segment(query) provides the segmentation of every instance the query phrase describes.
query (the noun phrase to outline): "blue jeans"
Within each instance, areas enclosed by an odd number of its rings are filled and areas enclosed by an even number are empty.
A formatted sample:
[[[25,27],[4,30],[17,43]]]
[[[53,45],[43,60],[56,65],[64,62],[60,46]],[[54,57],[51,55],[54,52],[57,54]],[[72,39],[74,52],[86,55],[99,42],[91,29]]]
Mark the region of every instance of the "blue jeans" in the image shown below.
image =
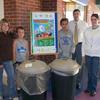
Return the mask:
[[[100,60],[99,62],[100,58],[100,57],[93,57],[87,56],[85,57],[86,67],[88,71],[88,80],[87,89],[90,91],[94,91],[92,92],[96,91],[97,83],[97,73],[99,68]]]
[[[3,96],[3,80],[2,82],[3,76],[3,70],[4,68],[7,74],[8,80],[8,82],[7,80],[8,84],[8,89],[9,97],[15,97],[17,95],[15,81],[15,77],[13,65],[12,61],[4,61],[3,64],[3,68],[0,68],[0,96]]]

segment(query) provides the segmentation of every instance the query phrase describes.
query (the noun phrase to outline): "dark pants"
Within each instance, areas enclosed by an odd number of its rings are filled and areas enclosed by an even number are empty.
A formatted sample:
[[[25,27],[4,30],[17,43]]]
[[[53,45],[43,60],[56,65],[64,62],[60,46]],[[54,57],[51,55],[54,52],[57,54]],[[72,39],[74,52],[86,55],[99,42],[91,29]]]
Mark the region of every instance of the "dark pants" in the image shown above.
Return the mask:
[[[16,75],[16,67],[18,66],[23,62],[16,62],[13,64],[15,73]]]
[[[86,56],[85,59],[86,65],[88,72],[88,80],[87,89],[90,91],[94,91],[92,92],[96,91],[97,83],[97,73],[99,69],[100,60],[99,62],[100,58],[100,57],[94,57]]]
[[[72,54],[72,59],[75,60],[76,60],[76,62],[81,66],[81,70],[80,68],[78,75],[77,76],[76,84],[81,83],[83,74],[83,70],[84,66],[80,64],[82,64],[82,51],[81,53],[82,49],[81,51],[82,47],[82,43],[78,43],[76,46],[75,52],[76,53]]]

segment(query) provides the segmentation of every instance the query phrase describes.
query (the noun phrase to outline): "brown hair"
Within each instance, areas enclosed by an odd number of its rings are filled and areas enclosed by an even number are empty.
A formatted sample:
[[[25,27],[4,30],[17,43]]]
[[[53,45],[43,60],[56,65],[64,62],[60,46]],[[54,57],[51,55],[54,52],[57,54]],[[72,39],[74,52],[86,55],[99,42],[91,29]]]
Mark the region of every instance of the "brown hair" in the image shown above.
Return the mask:
[[[73,15],[75,12],[79,12],[80,14],[80,10],[78,9],[74,9],[73,11]]]
[[[95,13],[96,14],[92,14],[91,17],[97,17],[95,18],[99,19],[99,15]]]
[[[62,18],[60,21],[60,26],[64,20],[65,21],[69,22],[68,19],[69,18]]]
[[[9,21],[6,19],[4,18],[0,20],[0,33],[2,30],[2,24],[4,23],[8,23],[8,25],[10,25]]]
[[[6,19],[4,18],[0,20],[0,24],[7,23],[9,24],[9,21]]]
[[[18,26],[16,29],[16,31],[17,33],[19,29],[24,30],[24,29],[22,26]]]

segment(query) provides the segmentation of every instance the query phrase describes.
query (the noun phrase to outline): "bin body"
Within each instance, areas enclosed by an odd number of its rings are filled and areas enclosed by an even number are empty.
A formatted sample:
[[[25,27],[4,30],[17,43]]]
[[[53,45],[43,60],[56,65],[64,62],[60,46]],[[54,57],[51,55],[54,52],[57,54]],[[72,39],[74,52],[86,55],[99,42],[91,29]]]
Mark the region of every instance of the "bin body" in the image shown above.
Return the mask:
[[[21,88],[21,92],[23,100],[46,100],[47,87],[49,79],[49,71],[50,69],[44,62],[37,60],[33,62],[31,61],[25,62],[18,66],[17,71],[17,78]]]
[[[74,100],[74,97],[76,85],[76,78],[79,68],[76,62],[75,62],[70,59],[69,61],[65,60],[61,60],[59,59],[57,60],[51,63],[53,64],[49,65],[53,67],[51,67],[52,70],[51,75],[52,91],[52,96],[53,100]],[[74,71],[74,68],[70,69],[69,67],[73,66],[72,65],[76,67]],[[68,65],[72,64],[71,65],[71,66]]]
[[[22,100],[47,100],[47,91],[46,91],[43,93],[36,95],[30,95],[23,90],[21,90],[22,98]]]
[[[74,76],[62,76],[57,74],[53,72],[52,72],[51,76],[52,88],[52,94],[53,100],[74,100],[74,96],[76,83],[76,75]]]

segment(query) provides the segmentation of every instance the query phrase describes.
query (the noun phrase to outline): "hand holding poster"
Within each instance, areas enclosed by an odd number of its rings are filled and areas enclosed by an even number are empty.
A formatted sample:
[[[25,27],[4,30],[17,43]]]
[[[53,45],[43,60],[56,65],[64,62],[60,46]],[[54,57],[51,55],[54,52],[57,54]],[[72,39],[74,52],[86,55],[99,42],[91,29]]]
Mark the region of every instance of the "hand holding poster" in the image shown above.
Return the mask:
[[[57,14],[53,12],[32,12],[31,26],[32,26],[31,28],[32,32],[31,47],[32,54],[47,54],[56,53],[57,51]]]

